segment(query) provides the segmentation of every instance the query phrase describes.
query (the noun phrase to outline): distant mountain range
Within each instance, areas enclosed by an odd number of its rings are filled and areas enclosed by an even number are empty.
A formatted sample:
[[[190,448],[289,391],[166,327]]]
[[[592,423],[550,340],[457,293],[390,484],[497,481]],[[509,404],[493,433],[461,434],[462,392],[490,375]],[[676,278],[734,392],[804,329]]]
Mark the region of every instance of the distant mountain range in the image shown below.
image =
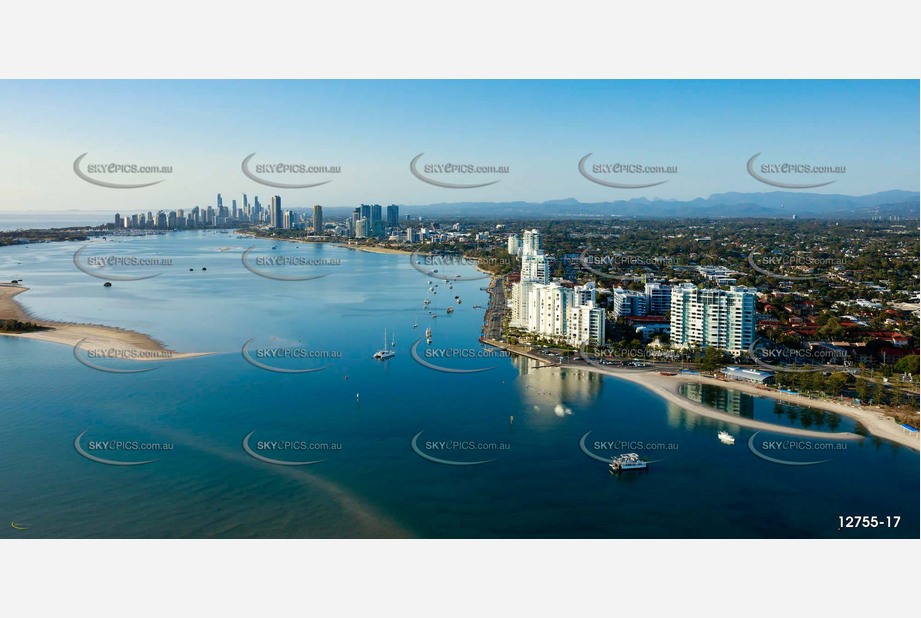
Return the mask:
[[[516,218],[538,219],[543,218],[605,217],[610,216],[645,218],[735,218],[742,217],[765,218],[789,218],[795,214],[799,218],[844,219],[900,218],[905,219],[919,219],[919,192],[892,190],[863,196],[857,196],[780,191],[759,193],[723,193],[687,201],[638,198],[605,202],[583,203],[573,198],[553,200],[540,203],[518,201],[514,202],[458,202],[423,205],[400,205],[400,214],[431,217],[468,217],[505,219]],[[352,210],[345,208],[327,208],[328,216],[347,216]]]

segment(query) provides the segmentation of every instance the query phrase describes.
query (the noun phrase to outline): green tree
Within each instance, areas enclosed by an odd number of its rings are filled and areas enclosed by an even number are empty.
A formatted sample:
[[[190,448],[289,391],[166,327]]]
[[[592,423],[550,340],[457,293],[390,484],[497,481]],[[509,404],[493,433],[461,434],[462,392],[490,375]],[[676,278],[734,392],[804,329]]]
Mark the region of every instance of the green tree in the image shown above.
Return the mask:
[[[699,368],[703,371],[714,371],[722,365],[723,361],[723,353],[717,348],[713,347],[709,347],[705,349]]]
[[[844,372],[834,372],[826,381],[826,392],[832,395],[839,395],[848,382],[849,378],[848,374]]]
[[[919,355],[908,355],[899,360],[894,366],[894,370],[900,374],[908,372],[913,375],[919,375]]]

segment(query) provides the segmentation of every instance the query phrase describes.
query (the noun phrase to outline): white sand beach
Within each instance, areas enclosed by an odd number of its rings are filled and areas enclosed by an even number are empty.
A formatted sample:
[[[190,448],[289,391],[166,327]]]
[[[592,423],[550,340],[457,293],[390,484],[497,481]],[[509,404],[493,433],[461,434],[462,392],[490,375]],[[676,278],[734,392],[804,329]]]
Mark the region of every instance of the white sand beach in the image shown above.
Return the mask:
[[[873,435],[892,441],[921,452],[921,443],[918,432],[910,432],[879,411],[868,408],[862,408],[833,401],[779,392],[772,389],[762,389],[744,382],[730,382],[700,375],[687,375],[663,376],[656,370],[628,369],[580,363],[573,365],[563,365],[564,369],[589,371],[622,379],[635,383],[655,393],[664,399],[694,413],[717,420],[755,429],[815,438],[858,439],[863,436],[848,432],[828,433],[778,425],[728,414],[706,405],[690,400],[679,393],[680,386],[685,383],[709,384],[812,408],[836,413],[858,421]],[[483,341],[489,345],[505,347],[511,351],[547,364],[555,364],[540,356],[515,350],[514,348],[491,342]]]
[[[31,316],[14,298],[30,288],[4,285],[0,287],[0,319],[4,320],[9,319],[34,322],[47,330],[21,333],[0,333],[0,335],[45,341],[67,345],[72,347],[80,343],[80,349],[97,352],[116,350],[121,358],[147,361],[174,360],[207,355],[211,353],[176,352],[169,349],[160,342],[147,335],[128,330],[107,326],[87,324],[57,322],[39,319]]]

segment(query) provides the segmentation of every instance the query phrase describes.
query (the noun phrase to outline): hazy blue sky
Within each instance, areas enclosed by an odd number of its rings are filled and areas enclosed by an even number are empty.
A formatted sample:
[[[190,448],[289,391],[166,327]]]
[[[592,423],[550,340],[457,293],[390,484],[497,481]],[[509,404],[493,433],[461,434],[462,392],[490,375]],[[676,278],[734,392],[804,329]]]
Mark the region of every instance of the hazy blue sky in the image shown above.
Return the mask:
[[[214,205],[216,192],[223,192],[226,202],[244,192],[266,201],[273,192],[283,195],[286,206],[348,206],[364,202],[415,204],[461,201],[540,201],[573,197],[585,202],[648,197],[688,199],[729,191],[759,192],[775,190],[751,178],[744,169],[749,156],[762,151],[759,162],[797,162],[847,166],[847,174],[820,177],[838,181],[817,191],[859,195],[891,189],[919,190],[919,83],[909,81],[0,81],[0,210],[142,210]],[[88,151],[83,164],[117,162],[172,165],[173,174],[148,176],[139,180],[167,179],[154,187],[125,190],[101,188],[80,180],[72,170],[74,158]],[[327,186],[284,191],[260,185],[241,174],[241,160],[257,151],[253,163],[274,161],[342,166],[340,175],[272,177],[276,181],[301,183],[334,178]],[[613,189],[593,184],[578,174],[578,160],[591,151],[591,163],[635,163],[678,166],[676,175],[604,177],[620,182],[668,179],[668,183],[648,189]],[[450,182],[502,181],[486,188],[455,190],[428,185],[410,174],[409,161],[423,151],[422,163],[451,162],[509,166],[509,175],[437,177]],[[112,182],[137,182],[137,176],[105,177]]]

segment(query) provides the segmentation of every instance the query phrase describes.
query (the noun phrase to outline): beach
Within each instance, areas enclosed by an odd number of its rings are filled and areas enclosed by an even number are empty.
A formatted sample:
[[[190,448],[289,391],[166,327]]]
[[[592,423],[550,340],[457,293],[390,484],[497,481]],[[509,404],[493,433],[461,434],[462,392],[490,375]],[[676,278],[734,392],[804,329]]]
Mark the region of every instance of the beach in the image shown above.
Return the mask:
[[[859,439],[864,436],[848,432],[828,433],[778,425],[732,415],[689,399],[680,394],[681,385],[687,383],[707,384],[782,401],[789,403],[835,413],[856,420],[875,436],[887,439],[920,452],[918,432],[910,433],[881,412],[860,408],[829,400],[813,399],[805,396],[760,389],[753,385],[742,382],[728,382],[701,375],[687,375],[663,376],[656,370],[632,370],[584,363],[561,365],[564,369],[581,370],[611,376],[635,383],[653,392],[668,401],[702,416],[754,429],[814,438],[849,440]],[[537,355],[517,350],[513,347],[493,341],[483,340],[486,344],[507,349],[512,352],[552,366],[557,364]]]
[[[411,251],[382,247],[353,245],[342,243],[330,243],[336,246],[342,247],[347,249],[360,251],[370,253],[390,254],[411,255],[415,252]]]
[[[2,284],[0,288],[0,320],[14,320],[34,322],[47,330],[19,333],[0,333],[0,335],[38,340],[67,345],[73,347],[79,344],[82,350],[99,352],[117,350],[122,353],[124,358],[148,361],[171,360],[203,356],[210,353],[175,352],[169,349],[162,343],[145,334],[109,326],[74,323],[65,323],[39,319],[29,314],[16,300],[17,296],[30,288]]]

